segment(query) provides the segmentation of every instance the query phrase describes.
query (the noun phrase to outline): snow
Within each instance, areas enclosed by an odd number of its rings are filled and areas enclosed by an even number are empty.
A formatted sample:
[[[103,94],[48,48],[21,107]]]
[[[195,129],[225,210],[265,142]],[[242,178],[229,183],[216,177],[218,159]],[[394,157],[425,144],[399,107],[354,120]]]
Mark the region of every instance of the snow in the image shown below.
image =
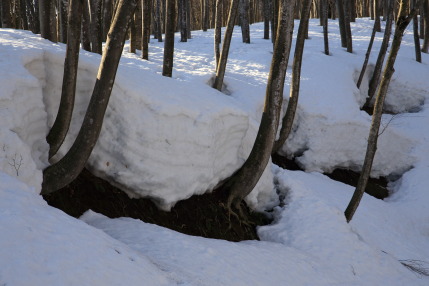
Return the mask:
[[[351,223],[346,223],[343,212],[354,191],[353,187],[333,181],[321,173],[340,168],[359,170],[364,158],[371,117],[360,109],[364,102],[369,80],[383,33],[377,34],[368,69],[360,90],[355,85],[363,61],[372,27],[370,19],[358,19],[352,26],[354,53],[350,54],[340,47],[338,27],[336,21],[329,21],[331,56],[323,55],[323,34],[317,18],[310,21],[309,39],[305,45],[298,112],[291,135],[282,150],[283,154],[295,158],[305,171],[287,171],[269,163],[260,182],[246,200],[256,210],[273,209],[274,222],[257,230],[262,241],[230,242],[189,236],[130,218],[111,219],[90,210],[77,220],[47,205],[40,195],[43,169],[48,165],[46,135],[55,118],[61,90],[65,45],[48,42],[28,32],[0,29],[0,147],[0,285],[428,285],[429,279],[412,272],[400,263],[408,261],[422,261],[424,267],[429,268],[429,195],[427,191],[429,166],[429,55],[422,54],[423,63],[415,63],[412,33],[408,30],[399,54],[385,106],[392,112],[401,114],[384,116],[372,176],[388,176],[391,195],[384,201],[365,195]],[[236,28],[227,67],[224,94],[210,88],[214,68],[211,32],[195,31],[188,43],[176,42],[173,78],[161,77],[163,43],[151,41],[149,61],[143,61],[136,55],[124,51],[100,137],[87,165],[96,174],[124,188],[130,197],[150,197],[167,211],[178,201],[209,191],[239,168],[250,152],[262,113],[266,83],[272,54],[272,42],[262,39],[263,26],[259,23],[251,25],[251,44],[241,44],[241,32]],[[76,102],[71,129],[59,156],[67,151],[76,136],[95,82],[100,56],[82,51],[80,55]],[[284,99],[288,99],[290,76],[288,71]]]

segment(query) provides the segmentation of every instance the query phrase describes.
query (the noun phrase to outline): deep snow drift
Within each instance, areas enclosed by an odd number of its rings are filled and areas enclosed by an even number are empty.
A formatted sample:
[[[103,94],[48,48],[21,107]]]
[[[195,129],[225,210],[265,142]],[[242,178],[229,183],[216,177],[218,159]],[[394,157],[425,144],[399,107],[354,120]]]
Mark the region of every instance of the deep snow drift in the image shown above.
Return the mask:
[[[293,158],[308,172],[282,170],[270,163],[258,185],[246,200],[254,209],[272,208],[281,197],[285,204],[274,208],[275,223],[258,229],[262,240],[235,243],[188,236],[128,218],[110,219],[89,211],[78,221],[48,206],[39,195],[43,168],[47,166],[47,145],[44,139],[54,119],[60,96],[65,46],[48,42],[28,32],[0,29],[0,50],[3,56],[0,62],[0,228],[5,235],[0,236],[0,284],[19,285],[306,285],[427,285],[429,280],[405,268],[399,261],[422,261],[424,268],[429,266],[428,192],[429,152],[429,57],[423,53],[423,65],[413,61],[414,48],[411,32],[405,34],[386,105],[391,112],[403,112],[397,115],[385,115],[372,176],[384,175],[400,179],[390,184],[391,196],[383,202],[365,195],[353,221],[347,225],[343,212],[353,192],[353,187],[333,181],[320,173],[341,167],[358,170],[363,161],[371,117],[359,109],[365,98],[371,66],[359,91],[355,82],[363,61],[373,23],[367,19],[359,19],[352,25],[355,51],[351,55],[340,48],[337,23],[330,22],[330,57],[323,54],[322,30],[317,20],[311,20],[303,61],[299,109],[293,131],[282,152]],[[241,43],[240,32],[236,27],[225,79],[229,95],[217,92],[208,85],[213,72],[212,32],[195,31],[189,43],[176,42],[173,79],[161,77],[162,43],[152,42],[150,46],[150,61],[142,61],[135,55],[124,52],[100,138],[88,164],[92,171],[126,189],[130,196],[149,196],[167,209],[179,200],[210,190],[240,167],[250,152],[261,115],[272,49],[271,42],[262,39],[262,24],[253,24],[251,28],[251,45]],[[80,56],[76,106],[71,131],[60,153],[66,152],[76,135],[92,90],[100,56],[82,52]],[[383,33],[378,33],[370,62],[374,64]],[[288,97],[289,72],[284,93]]]

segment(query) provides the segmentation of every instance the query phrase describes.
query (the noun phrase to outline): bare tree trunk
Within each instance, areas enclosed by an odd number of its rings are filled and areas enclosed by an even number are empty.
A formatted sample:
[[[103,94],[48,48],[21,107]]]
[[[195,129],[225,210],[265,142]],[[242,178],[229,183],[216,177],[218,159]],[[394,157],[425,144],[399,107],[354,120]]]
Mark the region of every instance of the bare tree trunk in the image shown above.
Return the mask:
[[[112,1],[114,0],[103,0],[102,9],[102,19],[103,23],[102,24],[102,41],[105,42],[107,38],[107,34],[109,30],[112,19],[113,4]]]
[[[220,57],[220,53],[221,33],[222,17],[223,1],[225,0],[216,0],[216,5],[215,26],[214,43],[215,63],[215,69],[217,70],[219,62]]]
[[[80,45],[80,38],[81,22],[83,7],[83,0],[69,0],[68,27],[68,40],[64,65],[64,71],[62,89],[61,99],[57,115],[54,123],[46,139],[50,146],[49,154],[49,158],[52,158],[57,152],[61,146],[68,132],[72,116],[74,106],[77,74]]]
[[[152,1],[148,0],[141,0],[142,4],[142,19],[143,23],[142,32],[142,48],[141,46],[142,54],[142,59],[148,60],[149,58],[149,48],[150,28],[151,19],[150,12],[150,7],[149,3]]]
[[[100,54],[102,53],[102,40],[101,21],[100,16],[101,18],[101,10],[102,4],[101,0],[88,0],[90,5],[89,4],[90,12],[90,31],[91,47],[91,51]]]
[[[276,154],[285,143],[291,131],[297,108],[299,95],[302,58],[304,49],[305,41],[305,35],[308,28],[311,4],[312,0],[305,0],[300,3],[302,4],[301,17],[295,46],[295,50],[293,63],[292,68],[292,76],[291,83],[289,100],[286,112],[282,120],[282,125],[280,130],[279,139],[275,142],[272,150],[272,154]]]
[[[232,0],[230,5],[230,9],[225,33],[224,38],[222,49],[216,72],[216,76],[213,84],[213,88],[215,88],[220,91],[222,90],[223,83],[229,51],[231,41],[238,8],[239,0]]]
[[[42,194],[48,194],[54,192],[67,185],[75,179],[84,167],[98,139],[101,129],[105,112],[109,101],[124,44],[128,24],[136,6],[136,0],[119,0],[118,6],[106,44],[105,50],[103,54],[92,96],[80,130],[75,141],[70,149],[67,153],[61,160],[45,169],[43,172]]]
[[[2,0],[1,5],[1,22],[2,28],[12,28],[12,20],[10,10],[11,12],[11,4],[10,0]]]
[[[186,3],[186,13],[187,31],[187,38],[190,39],[192,38],[191,32],[192,28],[191,23],[191,5],[190,0],[187,0]]]
[[[373,113],[371,126],[368,139],[368,144],[363,167],[355,191],[351,200],[345,211],[346,221],[350,222],[360,202],[366,187],[371,170],[373,161],[377,147],[378,134],[381,120],[384,101],[385,99],[390,81],[394,72],[394,64],[401,44],[402,38],[406,28],[413,17],[415,13],[414,9],[408,17],[406,13],[408,5],[408,0],[400,0],[399,16],[396,23],[396,27],[394,37],[388,59],[383,73],[383,77],[377,95]]]
[[[368,107],[371,101],[374,96],[379,85],[385,56],[386,55],[390,39],[393,19],[393,0],[387,0],[390,1],[385,30],[385,32],[380,50],[374,70],[373,76],[372,76],[369,84],[368,95],[366,102],[363,107],[364,108]]]
[[[345,17],[343,4],[343,0],[336,0],[338,16],[339,23],[339,27],[341,39],[341,46],[343,47],[347,47],[347,37],[345,27]]]
[[[278,127],[282,104],[284,83],[289,56],[291,46],[294,22],[294,14],[295,0],[280,0],[279,19],[275,46],[273,52],[273,56],[267,85],[264,110],[256,139],[250,155],[244,164],[235,175],[231,177],[226,186],[229,187],[229,195],[227,201],[227,208],[232,213],[231,206],[241,211],[240,205],[242,201],[254,188],[261,176],[270,158]]]
[[[39,0],[39,11],[40,27],[41,37],[45,38],[46,39],[51,40],[50,21],[51,0]]]
[[[418,20],[417,13],[416,13],[413,18],[413,29],[414,39],[415,49],[416,61],[421,63],[422,62],[421,55],[420,41],[418,31]],[[412,9],[417,9],[416,4],[416,0],[412,0]]]
[[[330,55],[329,48],[328,27],[328,1],[330,0],[321,0],[323,3],[323,12],[324,16],[323,21],[323,25],[324,43],[324,51],[326,55]]]
[[[350,24],[351,18],[351,8],[350,1],[352,0],[342,0],[344,1],[343,5],[344,11],[344,25],[346,38],[346,42],[347,52],[352,53],[353,53],[352,42],[352,36]]]
[[[381,28],[380,13],[380,7],[381,5],[379,4],[381,0],[373,0],[373,6],[374,16],[376,24],[375,23],[376,30],[377,32],[381,32]]]
[[[163,41],[162,36],[162,30],[161,15],[161,11],[160,13],[161,7],[161,0],[156,0],[155,18],[156,33],[158,41],[158,42],[162,42]]]
[[[129,52],[135,54],[136,52],[136,36],[137,32],[135,20],[135,16],[134,14],[131,18],[129,26],[129,44],[130,42],[129,48]],[[136,9],[135,9],[134,13],[138,10]]]
[[[68,0],[59,0],[58,3],[58,7],[59,23],[60,23],[59,28],[59,32],[60,38],[59,36],[59,41],[63,43],[67,43],[67,14]]]
[[[178,0],[179,15],[178,19],[179,23],[181,38],[180,42],[187,42],[187,32],[188,26],[187,28],[186,13],[186,4],[187,0]]]
[[[272,12],[270,9],[270,0],[262,0],[263,6],[264,27],[264,39],[269,39],[270,37],[270,30],[269,28],[271,16],[270,16]]]
[[[88,0],[84,0],[83,6],[82,25],[82,48],[87,51],[91,51],[91,47],[90,30],[90,11],[89,4]]]
[[[423,45],[421,51],[421,52],[425,53],[429,53],[429,0],[423,0],[423,5],[424,25],[424,32]]]
[[[360,74],[357,83],[357,88],[359,89],[364,76],[369,59],[375,37],[376,31],[376,25],[374,22],[374,24],[371,36],[365,58]]]
[[[239,7],[240,22],[241,26],[242,36],[243,43],[250,43],[250,37],[249,18],[249,0],[240,0]]]
[[[166,26],[165,37],[164,50],[163,69],[162,74],[163,76],[172,77],[173,66],[174,46],[175,19],[176,11],[175,4],[175,0],[166,0]]]

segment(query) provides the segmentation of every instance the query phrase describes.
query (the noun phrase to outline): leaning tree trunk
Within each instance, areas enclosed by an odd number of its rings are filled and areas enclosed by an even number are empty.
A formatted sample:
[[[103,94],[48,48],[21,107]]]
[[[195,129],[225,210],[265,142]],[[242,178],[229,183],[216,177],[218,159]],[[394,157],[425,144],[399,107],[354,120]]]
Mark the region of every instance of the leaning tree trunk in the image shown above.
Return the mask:
[[[302,58],[304,49],[305,41],[305,37],[309,22],[308,23],[312,0],[303,0],[302,3],[301,18],[299,26],[298,31],[295,47],[295,51],[293,63],[292,68],[292,76],[291,83],[289,100],[286,112],[282,120],[282,126],[280,130],[279,138],[275,142],[272,150],[272,154],[274,154],[283,146],[287,139],[291,131],[297,108],[299,95]]]
[[[175,19],[176,10],[175,5],[175,0],[166,0],[166,21],[164,50],[163,67],[162,76],[172,77],[173,66],[174,46]]]
[[[256,185],[265,169],[270,158],[277,132],[283,99],[283,95],[284,83],[292,39],[294,20],[294,5],[295,0],[280,0],[279,19],[276,39],[266,91],[265,105],[261,121],[256,139],[250,154],[243,166],[229,180],[226,186],[229,187],[229,195],[227,201],[227,208],[231,212],[233,207],[241,212],[240,205],[242,201],[253,189]]]
[[[61,160],[45,169],[43,172],[42,194],[48,194],[54,192],[67,185],[77,177],[84,167],[98,139],[101,129],[105,112],[109,101],[125,40],[128,25],[136,6],[136,0],[119,0],[118,6],[108,37],[103,55],[101,61],[93,93],[86,112],[82,125],[75,141],[70,149],[67,153]]]
[[[374,24],[371,36],[367,50],[362,68],[357,82],[357,88],[359,89],[363,79],[363,77],[365,73],[369,59],[375,37],[376,31],[376,25],[374,22]]]
[[[389,11],[385,12],[388,13],[386,23],[385,32],[380,50],[375,67],[374,66],[374,71],[369,84],[368,95],[366,102],[363,107],[363,109],[369,107],[370,103],[374,96],[379,85],[384,61],[387,51],[390,39],[392,27],[393,17],[393,4],[395,0],[387,0],[390,1],[389,5]]]
[[[394,65],[401,43],[403,35],[409,23],[415,14],[415,10],[412,11],[410,15],[406,16],[406,12],[408,5],[408,0],[403,0],[400,2],[399,15],[397,19],[395,32],[390,52],[387,60],[379,90],[377,95],[373,113],[371,126],[368,139],[368,143],[364,163],[361,174],[359,178],[357,186],[350,202],[345,211],[346,221],[350,222],[361,200],[367,184],[371,170],[373,161],[377,147],[378,134],[381,121],[383,106],[390,81],[394,72]]]
[[[216,75],[213,85],[213,89],[214,88],[220,91],[222,90],[227,61],[229,53],[230,43],[231,43],[232,35],[235,23],[238,10],[239,0],[231,0],[230,8],[227,23],[226,31],[225,31],[221,54],[219,60],[217,64]]]
[[[54,123],[46,139],[50,146],[49,154],[49,158],[52,158],[57,152],[61,146],[68,132],[71,121],[74,106],[77,74],[80,45],[80,38],[81,22],[83,7],[83,0],[69,0],[68,27],[68,40],[64,65],[64,69],[62,91],[60,103],[57,115]]]

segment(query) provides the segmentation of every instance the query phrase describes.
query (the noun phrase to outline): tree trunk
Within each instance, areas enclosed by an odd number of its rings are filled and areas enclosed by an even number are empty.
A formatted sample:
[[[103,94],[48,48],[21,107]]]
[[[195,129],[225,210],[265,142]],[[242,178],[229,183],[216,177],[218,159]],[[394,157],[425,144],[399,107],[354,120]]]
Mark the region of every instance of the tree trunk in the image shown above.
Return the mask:
[[[283,93],[284,83],[292,39],[294,20],[294,0],[280,0],[279,19],[275,46],[273,52],[273,56],[267,85],[264,110],[256,139],[250,155],[244,164],[235,175],[231,177],[226,186],[229,187],[229,194],[227,202],[227,208],[231,213],[231,206],[240,211],[240,205],[242,201],[253,189],[257,183],[266,167],[269,160],[276,136],[278,127],[283,98]]]
[[[174,46],[175,19],[176,10],[175,5],[175,0],[166,0],[166,24],[165,39],[164,48],[163,69],[162,74],[163,76],[172,77],[173,66]]]
[[[187,0],[178,0],[179,15],[178,18],[180,30],[181,38],[180,42],[187,42],[187,30],[186,11],[186,4]]]
[[[423,45],[421,51],[421,52],[425,53],[429,53],[429,0],[423,0],[423,5],[424,25],[424,32]]]
[[[380,6],[382,6],[378,3],[382,0],[373,0],[373,4],[374,18],[376,25],[375,23],[376,30],[377,32],[381,32],[381,28],[380,13]]]
[[[363,65],[357,82],[357,88],[359,89],[364,76],[369,59],[375,37],[376,31],[376,25],[374,22],[374,24],[370,40]]]
[[[343,4],[343,0],[336,0],[338,16],[339,23],[339,27],[341,39],[341,46],[343,47],[347,47],[347,37],[345,27],[345,17]]]
[[[91,47],[91,51],[100,54],[102,53],[102,41],[101,20],[100,18],[101,14],[101,10],[102,4],[101,0],[88,0],[89,2],[90,14],[90,31]]]
[[[346,38],[346,42],[347,52],[352,53],[353,53],[352,42],[352,36],[350,24],[351,18],[351,6],[350,4],[351,0],[342,0],[344,1],[343,5],[344,11],[344,26]]]
[[[328,27],[328,1],[330,0],[321,0],[323,3],[323,12],[324,16],[323,21],[323,25],[324,43],[324,52],[327,56],[328,55],[330,54],[329,49]]]
[[[421,63],[422,62],[421,55],[420,41],[419,37],[418,28],[418,20],[417,13],[416,13],[413,18],[413,29],[414,39],[415,49],[416,61]],[[416,0],[412,0],[412,9],[417,9],[416,4]]]
[[[11,12],[11,4],[10,0],[2,0],[1,5],[2,3],[1,10],[1,22],[2,28],[12,28],[12,20],[10,10]]]
[[[131,18],[129,26],[129,52],[135,54],[136,52],[136,36],[137,32],[135,20],[135,16],[134,14]],[[134,13],[137,12],[137,9],[135,9]]]
[[[118,6],[106,44],[105,52],[103,54],[92,96],[80,130],[75,141],[70,149],[67,153],[61,160],[45,169],[43,173],[42,194],[48,194],[54,192],[67,185],[75,179],[84,167],[98,139],[102,126],[104,116],[110,97],[123,48],[127,29],[130,19],[136,6],[136,0],[119,0]]]
[[[216,5],[215,26],[214,43],[215,63],[215,69],[217,70],[219,62],[220,56],[220,52],[221,34],[222,20],[223,0],[216,0]]]
[[[216,72],[216,76],[213,84],[213,88],[215,88],[220,91],[222,90],[223,83],[229,51],[231,41],[238,8],[239,0],[231,0],[230,9],[225,33],[224,38],[222,49]]]
[[[109,30],[112,19],[112,15],[113,5],[112,0],[104,0],[103,3],[102,8],[103,6],[102,19],[103,23],[102,24],[102,40],[104,43],[107,39],[107,34]]]
[[[59,12],[58,10],[59,20],[59,24],[60,22],[59,28],[59,32],[60,38],[59,36],[59,41],[63,43],[67,43],[67,14],[68,0],[59,0],[58,2],[58,6]]]
[[[141,0],[142,4],[142,23],[143,21],[142,28],[142,48],[141,46],[142,54],[142,59],[148,60],[149,58],[149,48],[150,28],[151,18],[150,11],[150,7],[149,3],[152,1],[148,0]]]
[[[162,30],[161,15],[161,11],[160,13],[161,7],[161,0],[156,0],[155,18],[156,33],[158,41],[158,42],[162,42],[163,41],[162,36]]]
[[[393,19],[393,0],[387,0],[390,1],[385,30],[385,32],[380,50],[374,70],[373,76],[372,76],[369,84],[368,95],[366,102],[363,107],[364,108],[368,107],[371,101],[375,94],[380,81],[384,60],[386,55],[390,39]]]
[[[88,0],[84,0],[83,8],[82,23],[82,48],[87,51],[91,51],[91,47],[90,30],[90,11],[89,4]]]
[[[42,37],[46,39],[51,40],[50,21],[51,0],[39,0],[39,11],[40,27],[41,37]]]
[[[271,19],[270,15],[272,11],[270,9],[270,3],[269,5],[270,0],[262,0],[263,5],[263,9],[264,27],[264,39],[269,39],[270,37],[269,35],[270,31],[269,27],[270,23],[270,19]]]
[[[304,49],[305,41],[305,35],[308,28],[311,4],[312,0],[305,0],[300,3],[302,3],[301,18],[298,30],[297,38],[296,40],[294,58],[292,68],[292,76],[291,83],[289,100],[286,112],[283,118],[279,138],[274,144],[272,151],[272,154],[275,154],[285,143],[291,131],[297,108],[299,95],[302,58]]]
[[[54,123],[46,139],[50,146],[49,154],[49,158],[52,158],[57,152],[61,146],[68,132],[72,116],[74,106],[77,74],[80,45],[80,38],[81,20],[83,8],[83,0],[69,0],[68,27],[68,40],[64,65],[64,71],[62,89],[61,99],[58,112]]]
[[[242,38],[243,43],[250,43],[250,37],[249,18],[249,0],[240,0],[239,6],[240,24],[241,24]]]
[[[364,163],[361,174],[359,178],[357,186],[350,202],[345,211],[346,221],[350,222],[360,202],[366,187],[371,170],[373,161],[377,147],[378,134],[381,120],[384,101],[385,99],[390,81],[394,72],[394,64],[401,44],[402,38],[406,28],[413,17],[415,12],[415,10],[409,15],[407,17],[406,12],[408,5],[408,0],[400,0],[399,16],[397,20],[395,32],[391,48],[383,74],[383,77],[377,95],[373,113],[371,126],[368,139],[368,143]],[[387,17],[391,16],[389,13]],[[394,6],[391,3],[390,6]]]
[[[187,38],[190,39],[192,38],[191,32],[192,28],[191,23],[191,5],[190,0],[187,0],[186,3],[186,11],[187,33]]]

